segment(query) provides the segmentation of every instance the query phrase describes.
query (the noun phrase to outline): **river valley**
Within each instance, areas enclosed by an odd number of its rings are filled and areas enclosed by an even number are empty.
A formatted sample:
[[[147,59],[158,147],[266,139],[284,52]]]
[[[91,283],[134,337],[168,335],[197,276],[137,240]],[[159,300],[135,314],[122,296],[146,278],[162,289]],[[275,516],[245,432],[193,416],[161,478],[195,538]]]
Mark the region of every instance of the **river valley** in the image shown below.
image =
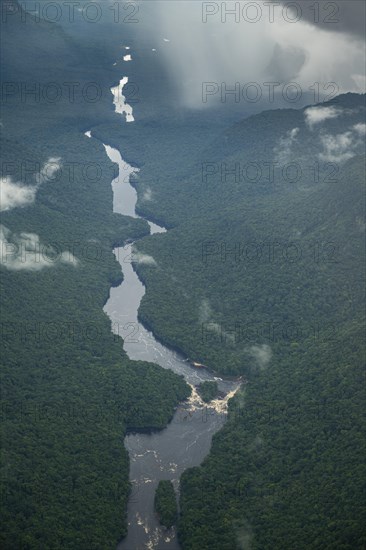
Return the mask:
[[[134,247],[134,242],[114,249],[114,253],[121,266],[124,279],[121,285],[111,289],[109,299],[104,308],[112,323],[112,331],[124,339],[124,349],[131,360],[140,360],[152,362],[183,376],[192,389],[191,398],[177,407],[173,419],[164,430],[152,433],[127,433],[124,442],[130,456],[130,478],[132,489],[128,507],[128,535],[118,546],[118,550],[168,549],[176,550],[180,548],[174,527],[168,530],[160,525],[154,511],[154,501],[155,491],[159,481],[163,479],[170,479],[173,483],[178,496],[180,475],[189,467],[198,466],[209,452],[213,435],[222,427],[225,421],[228,400],[234,395],[240,385],[239,381],[225,380],[204,369],[198,369],[192,366],[189,360],[161,344],[138,320],[138,311],[141,300],[145,293],[145,288],[133,268],[133,263],[139,260],[139,256]],[[139,170],[125,163],[119,151],[104,143],[105,150],[111,161],[118,164],[118,176],[112,181],[113,195],[113,211],[127,216],[140,217],[134,212],[138,194],[129,182],[130,175]],[[206,380],[216,380],[220,391],[226,397],[216,399],[206,405],[197,393],[196,386]],[[163,238],[162,234],[166,232],[164,228],[149,221],[150,233],[157,238]],[[85,133],[93,139],[91,131]]]

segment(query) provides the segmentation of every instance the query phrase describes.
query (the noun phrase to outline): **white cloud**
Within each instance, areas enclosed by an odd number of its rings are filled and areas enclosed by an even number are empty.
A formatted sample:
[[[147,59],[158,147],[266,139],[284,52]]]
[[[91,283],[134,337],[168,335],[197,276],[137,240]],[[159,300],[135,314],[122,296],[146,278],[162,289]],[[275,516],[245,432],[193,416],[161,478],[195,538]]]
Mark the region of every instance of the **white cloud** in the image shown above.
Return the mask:
[[[0,178],[0,211],[6,211],[18,207],[24,207],[34,202],[35,196],[38,188],[34,186],[27,186],[12,181],[11,177],[8,176]]]
[[[351,132],[346,132],[344,133],[333,136],[328,134],[325,134],[320,137],[321,141],[324,151],[318,155],[320,159],[326,162],[344,162],[352,158],[355,154],[352,149],[353,147],[353,138]]]
[[[38,185],[40,185],[48,181],[52,181],[53,177],[57,171],[59,171],[61,167],[61,157],[50,157],[46,163],[43,166],[39,174],[36,175],[36,181]]]
[[[149,265],[157,265],[157,264],[153,257],[149,255],[144,254],[137,252],[133,252],[133,262],[140,264]]]
[[[152,201],[152,192],[151,188],[148,187],[144,192],[142,198],[142,200],[148,202]]]
[[[359,135],[364,136],[366,135],[366,123],[359,123],[355,125],[354,124],[353,128]]]
[[[352,129],[341,134],[332,135],[324,133],[320,135],[320,139],[323,149],[323,151],[319,153],[319,159],[326,162],[342,163],[353,157],[359,152],[364,149],[364,141],[361,137],[365,136],[366,125],[360,123],[353,126]]]
[[[200,324],[201,323],[206,323],[212,318],[213,312],[208,299],[204,299],[203,298],[199,307],[199,311],[198,315]]]
[[[54,267],[59,264],[69,264],[76,267],[80,261],[70,252],[61,250],[58,246],[54,245],[53,246],[42,244],[38,235],[33,233],[27,233],[23,232],[19,234],[13,233],[5,226],[0,225],[0,264],[9,270],[16,271],[26,270],[27,271],[39,271],[45,268]]]
[[[328,107],[311,107],[305,110],[304,114],[306,123],[311,130],[316,124],[320,124],[326,120],[332,119],[336,118],[342,114],[342,110],[333,106]]]
[[[18,207],[24,207],[33,203],[39,186],[44,183],[52,180],[55,174],[61,167],[61,158],[57,158],[51,157],[42,167],[39,173],[35,175],[36,185],[25,185],[20,182],[14,182],[10,176],[7,176],[0,178],[0,211],[6,211]]]
[[[254,345],[250,347],[248,351],[252,357],[256,360],[257,364],[261,370],[265,369],[268,365],[272,356],[272,351],[269,345],[265,344],[260,345]]]
[[[299,132],[299,128],[294,128],[288,131],[285,136],[281,138],[278,147],[274,147],[275,162],[277,162],[282,166],[289,162],[291,158],[291,148]]]
[[[204,298],[201,302],[198,309],[198,316],[199,322],[202,326],[203,331],[212,333],[220,336],[221,341],[226,341],[235,342],[235,335],[231,332],[225,331],[222,325],[221,325],[214,320],[214,312],[212,308],[208,299]]]
[[[246,519],[242,519],[233,522],[234,532],[236,533],[237,543],[237,547],[241,550],[251,550],[252,548],[254,537],[253,531],[249,523]]]

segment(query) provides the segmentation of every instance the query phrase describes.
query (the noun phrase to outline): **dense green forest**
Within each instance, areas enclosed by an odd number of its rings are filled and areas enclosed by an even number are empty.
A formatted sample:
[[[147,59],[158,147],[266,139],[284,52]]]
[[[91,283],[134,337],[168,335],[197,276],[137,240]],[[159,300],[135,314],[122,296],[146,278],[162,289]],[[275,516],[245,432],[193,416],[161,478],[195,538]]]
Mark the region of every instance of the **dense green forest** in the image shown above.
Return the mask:
[[[218,396],[218,387],[217,382],[213,381],[206,381],[202,383],[197,387],[197,391],[204,401],[207,403]]]
[[[180,537],[183,548],[228,549],[245,547],[245,540],[253,549],[332,548],[363,549],[365,544],[365,480],[364,399],[364,367],[362,354],[359,350],[365,326],[355,322],[334,343],[309,346],[302,358],[293,350],[283,361],[276,361],[266,370],[251,378],[245,392],[240,392],[230,404],[229,420],[221,432],[215,435],[211,452],[202,467],[184,472],[181,482],[181,508]]]
[[[125,125],[113,110],[110,88],[121,78],[121,68],[112,66],[124,42],[134,44],[133,28],[99,25],[98,30],[54,25],[28,16],[24,27],[21,8],[14,1],[15,13],[2,24],[2,79],[9,84],[3,95],[1,121],[2,177],[32,188],[49,158],[60,165],[54,176],[37,187],[34,203],[2,212],[1,320],[2,340],[2,486],[3,520],[0,540],[4,549],[110,549],[127,530],[128,456],[122,441],[127,429],[163,428],[171,418],[176,404],[191,391],[180,377],[147,363],[129,361],[102,310],[111,286],[121,283],[121,271],[112,251],[113,246],[141,237],[136,249],[155,258],[155,270],[138,263],[136,269],[147,290],[138,315],[161,341],[222,374],[243,375],[248,382],[230,402],[227,425],[214,436],[211,452],[200,467],[186,471],[181,478],[178,534],[183,550],[306,550],[360,550],[366,547],[364,331],[365,145],[361,132],[365,114],[365,95],[343,94],[324,105],[338,114],[319,126],[309,124],[306,109],[277,109],[250,116],[244,110],[240,121],[231,125],[225,112],[179,110],[166,73],[151,61],[152,52],[143,44],[126,70],[137,86],[134,125]],[[94,136],[122,150],[124,160],[141,168],[132,181],[137,190],[139,213],[168,227],[169,232],[149,237],[146,222],[113,214],[111,180],[116,172],[99,141],[83,136],[92,127]],[[162,517],[159,501],[170,518],[177,514],[173,487],[164,482],[157,492],[157,513]],[[57,102],[42,95],[52,81],[63,91]],[[347,135],[348,151],[334,147],[335,137]],[[85,91],[93,81],[97,86],[97,100],[90,100]],[[77,82],[72,102],[66,83]],[[24,82],[37,91],[25,93]]]
[[[2,24],[2,80],[9,84],[7,98],[3,94],[1,121],[2,176],[21,186],[34,187],[38,175],[50,159],[59,159],[60,169],[38,186],[34,202],[24,207],[9,208],[2,213],[1,301],[2,475],[1,495],[2,513],[1,546],[5,549],[111,549],[127,531],[126,507],[130,486],[128,479],[128,455],[122,443],[127,429],[163,428],[172,417],[177,402],[189,395],[190,389],[180,377],[153,364],[129,361],[122,348],[122,341],[111,333],[110,321],[102,310],[111,286],[121,283],[121,270],[112,252],[113,246],[148,234],[146,222],[112,214],[112,181],[116,168],[109,160],[101,143],[84,136],[84,131],[103,121],[114,120],[110,87],[120,78],[111,68],[116,45],[101,49],[97,37],[92,44],[71,38],[59,27],[27,16],[26,23],[22,23],[22,12],[19,5],[16,12]],[[73,102],[65,92],[57,102],[42,101],[42,95],[23,95],[9,85],[23,82],[30,87],[55,82],[65,91],[64,82],[78,82]],[[81,92],[89,82],[97,82],[102,94],[99,102],[88,102]]]
[[[178,167],[175,181],[170,177],[168,160],[177,166],[175,152],[177,144],[172,145],[172,158],[166,153],[167,174],[151,184],[153,201],[140,201],[140,209],[148,215],[155,209],[155,217],[173,228],[166,234],[139,242],[139,250],[154,257],[159,267],[155,271],[139,265],[138,273],[151,290],[144,297],[140,310],[141,319],[165,342],[181,350],[192,359],[222,372],[246,374],[253,360],[247,348],[260,342],[282,349],[310,338],[326,339],[335,332],[337,323],[354,316],[354,308],[361,310],[363,291],[362,257],[363,253],[364,185],[363,139],[354,157],[344,164],[315,163],[317,142],[304,122],[304,111],[284,110],[263,113],[247,120],[224,133],[222,141],[232,140],[233,150],[237,142],[250,143],[249,151],[245,148],[227,157],[221,157],[224,146],[219,139],[211,145],[205,142],[203,151],[192,145],[193,166]],[[238,182],[233,174],[222,181],[221,167],[245,166],[254,161],[263,166],[273,160],[273,150],[282,135],[294,126],[301,128],[294,152],[294,161],[303,168],[298,181],[285,181],[280,170],[274,171],[273,182],[265,181],[265,175],[255,184],[243,178]],[[329,132],[340,134],[362,120],[365,112],[364,97],[350,94],[338,97],[338,108],[355,112],[330,124]],[[206,182],[202,175],[202,167],[210,163],[219,168]],[[146,187],[143,168],[136,183],[142,197]],[[149,166],[149,177],[156,166],[151,162]],[[302,158],[298,158],[298,150],[302,151]]]
[[[176,523],[178,514],[177,513],[177,506],[176,497],[173,484],[170,480],[160,480],[155,495],[154,504],[155,510],[158,515],[160,523],[164,526],[168,528],[172,527]]]
[[[181,513],[178,532],[182,547],[189,550],[248,548],[257,549],[330,548],[358,549],[365,548],[365,465],[364,304],[365,174],[364,139],[355,135],[351,158],[326,160],[320,157],[324,135],[343,135],[364,122],[365,96],[347,93],[324,106],[338,108],[342,115],[325,123],[321,129],[308,127],[305,109],[268,111],[249,118],[223,132],[218,130],[198,148],[185,125],[174,141],[173,134],[157,127],[153,143],[165,143],[164,172],[159,171],[153,145],[146,155],[146,162],[135,181],[141,212],[171,227],[169,233],[139,241],[137,249],[154,257],[158,268],[151,270],[139,264],[137,270],[148,289],[139,312],[142,320],[166,343],[221,373],[244,375],[248,382],[230,404],[229,422],[214,438],[211,453],[200,468],[187,471],[181,479]],[[274,166],[272,179],[264,175],[255,182],[250,172],[238,176],[233,167],[245,167],[254,162],[263,167],[280,156],[281,138],[295,128],[300,128],[284,167],[296,162],[301,174],[285,173],[281,164]],[[143,199],[149,187],[151,200]]]

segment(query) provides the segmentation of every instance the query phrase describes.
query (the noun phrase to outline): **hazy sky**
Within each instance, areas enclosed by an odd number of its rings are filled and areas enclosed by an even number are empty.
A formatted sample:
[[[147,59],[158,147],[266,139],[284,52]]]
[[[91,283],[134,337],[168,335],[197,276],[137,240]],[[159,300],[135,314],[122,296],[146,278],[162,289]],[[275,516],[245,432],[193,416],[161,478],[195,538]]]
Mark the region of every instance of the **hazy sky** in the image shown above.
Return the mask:
[[[159,55],[164,58],[175,81],[182,101],[189,107],[203,107],[202,96],[202,83],[212,82],[211,95],[205,96],[206,105],[220,97],[223,82],[227,89],[234,88],[236,82],[240,84],[241,101],[254,96],[256,89],[245,88],[248,83],[254,82],[265,99],[270,97],[269,83],[282,83],[274,88],[277,93],[282,93],[283,85],[291,81],[304,93],[317,88],[330,96],[347,91],[365,92],[365,45],[363,35],[365,5],[362,0],[349,0],[336,2],[301,0],[291,3],[296,5],[296,10],[288,9],[289,2],[270,0],[263,0],[235,2],[202,2],[181,0],[172,2],[158,1],[149,4],[149,25],[140,27],[144,33],[149,32]],[[148,2],[142,2],[142,11]],[[313,5],[320,7],[315,11]]]

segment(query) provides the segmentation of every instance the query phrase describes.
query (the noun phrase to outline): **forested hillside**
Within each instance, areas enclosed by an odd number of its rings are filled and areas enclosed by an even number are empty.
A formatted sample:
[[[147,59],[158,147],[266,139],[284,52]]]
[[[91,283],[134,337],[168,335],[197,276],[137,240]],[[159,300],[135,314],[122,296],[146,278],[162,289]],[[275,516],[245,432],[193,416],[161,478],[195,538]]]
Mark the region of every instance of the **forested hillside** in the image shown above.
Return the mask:
[[[143,238],[137,248],[155,259],[157,267],[136,266],[148,289],[140,310],[141,319],[165,342],[219,372],[244,375],[248,382],[231,403],[228,425],[214,437],[212,452],[200,468],[185,472],[182,479],[180,537],[184,549],[221,549],[244,548],[261,549],[326,548],[360,549],[364,547],[365,403],[363,330],[364,326],[365,157],[364,128],[365,96],[347,94],[311,109],[266,111],[207,138],[198,152],[194,144],[182,146],[182,156],[175,155],[185,128],[175,142],[165,149],[166,172],[155,179],[153,153],[136,180],[141,210],[173,227],[158,239]],[[329,118],[319,123],[313,121],[315,109],[324,109]],[[144,199],[148,187],[150,200]]]
[[[98,40],[93,44],[72,39],[57,25],[36,20],[28,14],[22,23],[22,8],[14,2],[14,12],[2,25],[2,69],[3,87],[1,123],[2,181],[1,269],[2,473],[1,501],[2,516],[1,548],[53,549],[57,548],[92,549],[112,548],[126,531],[126,507],[129,490],[127,453],[122,444],[127,428],[162,428],[171,419],[177,401],[188,395],[189,389],[181,378],[152,364],[129,361],[122,348],[122,340],[112,335],[109,320],[102,310],[111,286],[121,282],[120,268],[112,252],[113,246],[148,233],[148,224],[112,213],[112,182],[116,168],[109,160],[101,143],[84,136],[84,132],[99,122],[114,119],[110,88],[119,78],[111,68],[113,59],[108,50],[98,48]],[[97,101],[89,101],[95,89],[88,85],[96,82],[101,95]],[[73,96],[65,83],[76,82]],[[51,94],[61,88],[58,100]]]
[[[228,157],[220,157],[220,142],[203,148],[198,170],[197,151],[194,166],[184,165],[188,177],[182,176],[173,145],[166,153],[167,164],[173,159],[179,166],[177,180],[169,174],[150,184],[152,200],[140,200],[140,210],[172,224],[173,229],[158,239],[146,239],[138,245],[139,250],[154,257],[159,267],[153,270],[139,264],[138,272],[151,290],[144,297],[140,311],[141,318],[163,339],[195,360],[227,373],[246,373],[253,363],[250,345],[271,344],[274,355],[286,353],[289,345],[303,345],[307,339],[335,337],[338,325],[362,313],[363,280],[364,194],[364,138],[356,136],[352,158],[341,163],[320,160],[315,153],[320,129],[310,131],[303,121],[293,148],[283,145],[289,159],[282,165],[277,159],[279,138],[305,119],[304,111],[284,110],[264,113],[248,119],[227,132],[235,149],[241,133],[242,148]],[[364,96],[338,97],[338,108],[347,110],[351,98],[353,104],[352,113],[328,122],[327,132],[341,134],[361,122],[364,115]],[[263,176],[254,183],[252,173],[243,178],[244,168],[256,164],[263,167]],[[142,197],[146,189],[144,168],[136,183]],[[264,173],[264,167],[270,165],[274,167],[272,182]],[[240,179],[236,174],[240,168]]]

